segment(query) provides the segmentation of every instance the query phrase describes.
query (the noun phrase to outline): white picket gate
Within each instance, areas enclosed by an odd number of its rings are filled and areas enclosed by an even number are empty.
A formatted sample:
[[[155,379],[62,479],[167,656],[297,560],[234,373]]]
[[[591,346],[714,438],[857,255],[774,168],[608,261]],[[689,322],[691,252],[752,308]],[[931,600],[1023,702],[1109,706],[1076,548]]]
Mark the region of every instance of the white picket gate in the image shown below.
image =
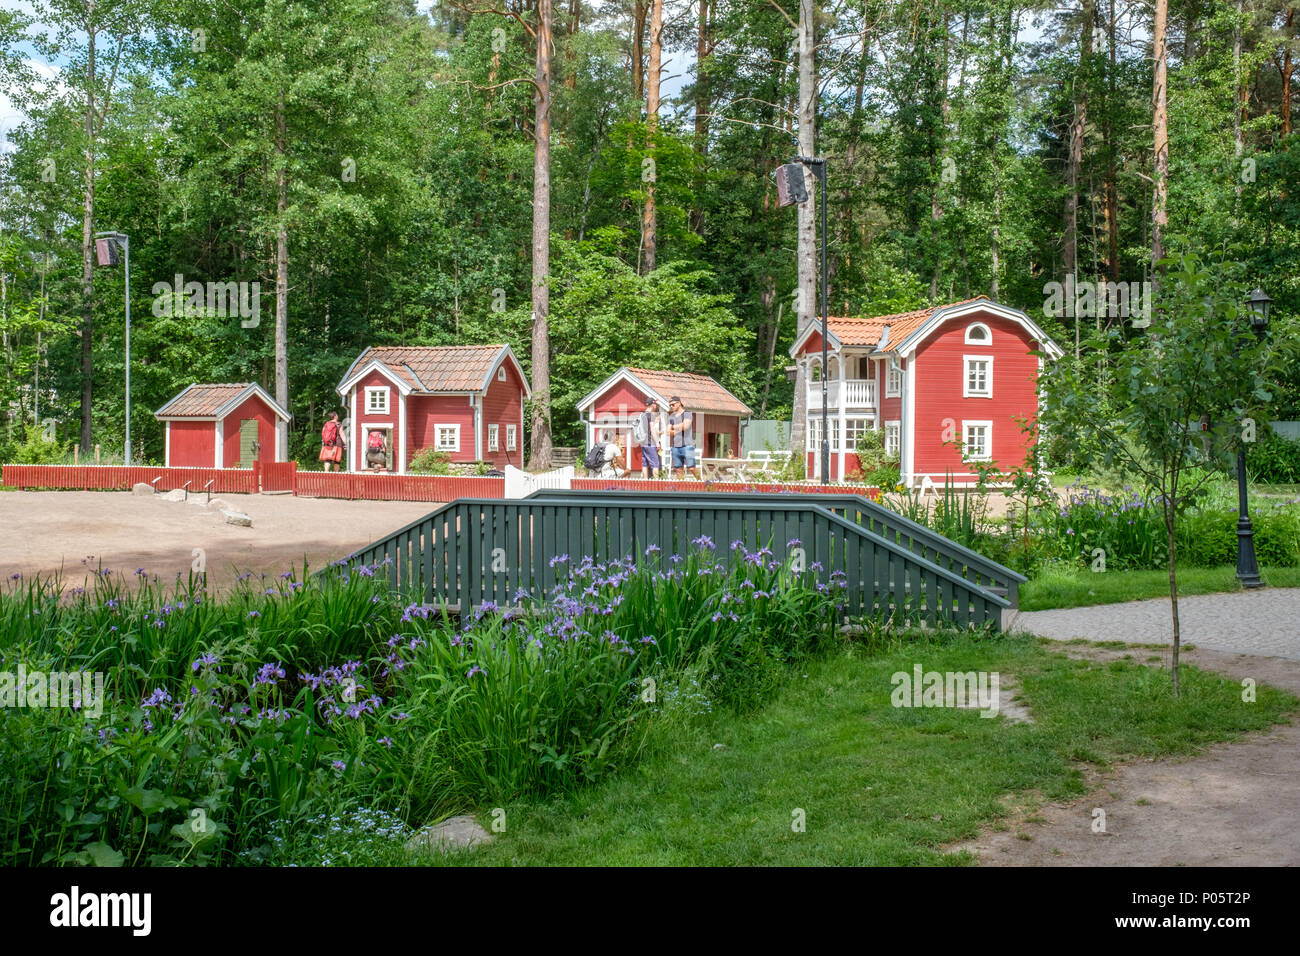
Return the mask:
[[[555,489],[569,489],[575,472],[574,466],[570,465],[539,474],[531,474],[508,464],[505,468],[505,498],[510,499],[523,498],[540,488]]]

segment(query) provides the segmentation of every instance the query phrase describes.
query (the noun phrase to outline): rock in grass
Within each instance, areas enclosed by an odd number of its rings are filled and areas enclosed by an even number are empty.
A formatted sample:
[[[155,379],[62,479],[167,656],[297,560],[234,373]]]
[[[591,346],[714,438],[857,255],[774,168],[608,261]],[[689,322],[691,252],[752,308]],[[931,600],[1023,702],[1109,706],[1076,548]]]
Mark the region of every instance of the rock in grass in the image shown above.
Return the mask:
[[[470,815],[463,815],[450,818],[440,823],[420,830],[407,842],[408,850],[430,850],[442,852],[473,847],[479,844],[490,842],[493,837]]]
[[[229,510],[222,510],[222,514],[226,523],[228,524],[247,527],[253,527],[253,522],[251,516],[243,513]]]
[[[142,482],[138,482],[133,485],[132,490],[132,494],[138,496],[151,496],[156,492],[153,485]]]

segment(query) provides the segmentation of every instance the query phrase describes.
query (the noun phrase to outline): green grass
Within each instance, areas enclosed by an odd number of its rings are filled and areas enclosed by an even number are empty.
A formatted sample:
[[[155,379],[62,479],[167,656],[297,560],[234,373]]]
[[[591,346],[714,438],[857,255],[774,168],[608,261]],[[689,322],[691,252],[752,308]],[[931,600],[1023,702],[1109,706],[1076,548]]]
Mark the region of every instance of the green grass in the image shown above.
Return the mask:
[[[1047,568],[1020,587],[1019,610],[1028,611],[1095,605],[1169,596],[1168,572],[1163,570],[1143,571],[1110,571],[1094,573],[1086,570]],[[1179,569],[1177,575],[1179,596],[1240,591],[1234,566]],[[1263,568],[1260,575],[1267,585],[1275,587],[1300,587],[1300,568]]]
[[[1171,696],[1167,674],[1126,661],[1103,665],[1069,659],[1026,638],[939,637],[935,643],[893,648],[875,656],[859,645],[814,659],[794,671],[774,701],[750,715],[721,714],[684,728],[636,767],[608,781],[548,802],[505,804],[505,830],[491,845],[445,859],[430,853],[412,861],[474,865],[955,865],[973,862],[968,854],[948,854],[944,845],[971,837],[1006,815],[1005,794],[1060,801],[1085,793],[1083,764],[1102,767],[1126,757],[1189,754],[1205,744],[1268,726],[1298,702],[1283,692],[1263,687],[1255,704],[1243,705],[1238,684],[1185,666],[1183,698]],[[1005,687],[1012,675],[1036,723],[1013,725],[960,709],[891,707],[892,674],[918,663],[927,670],[998,671]],[[803,833],[791,827],[800,809],[807,825]],[[490,826],[492,809],[484,807],[479,820]]]

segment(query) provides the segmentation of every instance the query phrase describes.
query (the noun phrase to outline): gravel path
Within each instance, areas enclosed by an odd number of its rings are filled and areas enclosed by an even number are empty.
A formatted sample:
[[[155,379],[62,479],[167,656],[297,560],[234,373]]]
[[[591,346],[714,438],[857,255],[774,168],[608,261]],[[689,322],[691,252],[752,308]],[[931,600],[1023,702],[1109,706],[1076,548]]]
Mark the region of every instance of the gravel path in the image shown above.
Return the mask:
[[[1179,601],[1181,642],[1217,651],[1300,660],[1300,588],[1264,588],[1254,591],[1181,597]],[[1147,644],[1172,644],[1170,600],[1153,599],[1126,603],[1019,613],[1012,630],[1032,633],[1042,637],[1064,641],[1081,638],[1091,641],[1118,641]]]

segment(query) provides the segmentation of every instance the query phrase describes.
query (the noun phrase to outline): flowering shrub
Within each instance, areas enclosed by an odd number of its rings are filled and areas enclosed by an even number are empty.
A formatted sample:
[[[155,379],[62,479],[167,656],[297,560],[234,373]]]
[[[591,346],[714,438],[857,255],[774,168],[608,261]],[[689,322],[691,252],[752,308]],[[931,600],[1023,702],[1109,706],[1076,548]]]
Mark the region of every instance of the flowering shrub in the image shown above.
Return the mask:
[[[9,864],[338,863],[385,859],[400,828],[334,840],[337,827],[365,828],[357,807],[420,822],[436,811],[550,792],[589,781],[634,758],[639,740],[660,713],[702,715],[716,703],[745,708],[775,684],[786,662],[806,654],[831,630],[839,581],[819,582],[813,572],[795,573],[765,549],[723,548],[699,537],[686,558],[649,553],[604,564],[562,556],[568,577],[549,595],[518,594],[514,609],[484,605],[458,624],[432,606],[404,601],[389,592],[380,567],[338,562],[324,575],[301,583],[291,571],[274,581],[245,575],[232,595],[214,601],[194,578],[168,589],[140,568],[132,578],[94,569],[90,588],[63,589],[56,580],[14,578],[0,589],[0,671],[96,670],[105,674],[103,710],[94,720],[76,709],[5,707],[0,713],[0,859]]]

